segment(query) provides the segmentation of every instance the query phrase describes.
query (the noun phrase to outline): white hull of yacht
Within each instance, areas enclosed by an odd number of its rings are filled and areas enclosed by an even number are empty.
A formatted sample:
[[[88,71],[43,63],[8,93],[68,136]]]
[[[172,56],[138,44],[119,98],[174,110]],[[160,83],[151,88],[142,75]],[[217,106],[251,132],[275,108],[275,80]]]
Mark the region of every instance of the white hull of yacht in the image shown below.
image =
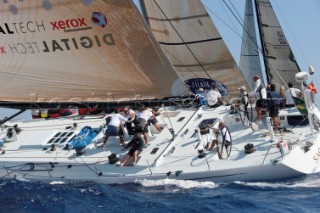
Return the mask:
[[[103,133],[98,134],[86,148],[86,153],[77,157],[75,150],[64,150],[62,145],[52,152],[46,142],[59,131],[72,131],[65,128],[76,122],[78,126],[74,133],[78,131],[84,126],[90,126],[94,128],[100,128],[105,121],[103,117],[85,117],[84,119],[66,118],[47,120],[35,120],[17,123],[22,130],[17,136],[17,140],[10,143],[5,143],[4,154],[0,155],[0,178],[16,178],[22,180],[38,180],[46,182],[57,181],[91,181],[109,184],[120,184],[133,182],[141,180],[156,180],[168,178],[170,179],[223,182],[258,180],[264,181],[293,178],[306,174],[317,173],[320,160],[320,141],[316,132],[313,140],[309,125],[296,127],[286,125],[293,130],[275,136],[275,141],[271,143],[269,133],[264,127],[255,132],[242,124],[239,114],[231,115],[226,107],[222,106],[216,109],[205,108],[197,110],[191,109],[162,109],[161,114],[158,118],[160,124],[167,127],[160,133],[153,130],[150,139],[151,145],[144,149],[136,166],[118,166],[114,164],[109,164],[108,158],[113,152],[122,160],[128,151],[122,151],[117,138],[110,138],[105,148],[98,148],[97,144],[103,139]],[[206,155],[203,159],[198,157],[198,150],[203,148],[203,144],[207,144],[209,133],[201,135],[201,141],[196,137],[195,130],[202,121],[211,118],[223,119],[228,127],[233,138],[232,150],[230,156],[226,159],[219,159],[216,151],[205,151]],[[290,109],[281,112],[282,122],[286,122],[288,116],[293,115],[298,116],[297,111]],[[290,148],[285,152],[276,147],[279,140],[286,140]],[[255,145],[256,151],[249,154],[244,153],[244,147],[248,142]],[[173,140],[169,128],[174,128],[176,136]],[[151,153],[155,148],[159,149],[155,154]],[[0,136],[5,137],[5,130]]]

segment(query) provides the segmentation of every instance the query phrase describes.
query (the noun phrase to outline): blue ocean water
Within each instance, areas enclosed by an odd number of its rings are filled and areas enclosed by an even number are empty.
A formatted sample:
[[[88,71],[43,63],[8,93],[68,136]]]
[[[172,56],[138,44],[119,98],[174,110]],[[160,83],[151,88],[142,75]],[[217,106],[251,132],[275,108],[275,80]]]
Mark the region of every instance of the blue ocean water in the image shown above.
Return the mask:
[[[109,185],[85,182],[79,183],[65,184],[61,182],[57,182],[49,184],[37,182],[30,182],[14,180],[2,180],[0,183],[0,212],[38,213],[82,212],[86,213],[105,212],[194,212],[269,212],[313,212],[319,212],[320,206],[320,174],[304,177],[299,179],[279,182],[237,182],[226,184],[220,184],[212,182],[179,181],[173,180],[143,181],[138,183],[119,185]]]

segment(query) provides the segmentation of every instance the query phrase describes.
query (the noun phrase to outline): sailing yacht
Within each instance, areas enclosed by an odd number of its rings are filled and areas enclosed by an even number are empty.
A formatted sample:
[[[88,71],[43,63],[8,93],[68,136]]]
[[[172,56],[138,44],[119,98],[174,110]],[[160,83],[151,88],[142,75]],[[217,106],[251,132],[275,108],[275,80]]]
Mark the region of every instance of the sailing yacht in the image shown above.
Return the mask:
[[[279,116],[283,130],[274,130],[266,112],[264,116],[265,123],[258,127],[240,111],[232,113],[228,104],[213,108],[199,105],[193,92],[200,88],[208,89],[213,82],[224,97],[235,98],[240,86],[252,87],[250,80],[251,73],[246,73],[255,62],[248,58],[243,59],[241,65],[243,72],[239,69],[218,31],[200,0],[140,0],[142,15],[131,0],[27,1],[10,0],[10,5],[1,4],[1,15],[2,50],[0,89],[0,106],[22,110],[1,122],[0,143],[1,148],[0,163],[0,179],[15,178],[20,180],[59,181],[92,181],[109,184],[119,184],[145,180],[172,179],[222,182],[235,181],[286,179],[319,172],[320,144],[318,131],[320,114],[314,103],[310,91],[305,92],[305,106],[308,112],[302,115],[296,107],[281,110]],[[266,81],[281,84],[287,81],[293,81],[302,88],[309,75],[299,70],[287,41],[268,0],[256,0],[254,5],[258,9],[260,30],[264,36],[262,43],[266,72],[259,75],[267,77]],[[127,150],[123,150],[118,137],[110,137],[105,147],[98,146],[103,142],[108,120],[112,110],[128,106],[136,111],[142,105],[155,108],[157,120],[163,131],[159,131],[153,126],[149,126],[149,142],[140,154],[137,163],[119,167],[117,161],[127,156]],[[40,113],[46,109],[70,109],[91,108],[100,109],[104,112],[96,115],[78,115],[74,113],[68,116],[17,121],[11,119],[28,108]],[[227,144],[220,133],[218,144],[212,151],[207,149],[222,122],[231,141]],[[255,45],[251,21],[247,19],[246,40]],[[243,56],[256,55],[246,51],[252,51],[249,45],[243,45]],[[247,1],[246,13],[252,13],[252,3]],[[125,144],[131,140],[132,135],[125,133]]]

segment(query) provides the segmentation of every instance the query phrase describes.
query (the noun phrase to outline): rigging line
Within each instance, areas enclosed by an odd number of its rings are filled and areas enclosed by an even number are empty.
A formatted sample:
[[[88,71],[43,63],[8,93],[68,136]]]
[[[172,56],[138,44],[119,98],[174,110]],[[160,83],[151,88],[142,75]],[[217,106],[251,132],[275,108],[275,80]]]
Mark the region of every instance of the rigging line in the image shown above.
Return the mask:
[[[231,0],[229,0],[229,5],[230,3],[233,9],[236,13],[239,18],[240,20],[241,18],[242,23],[244,23],[244,19],[242,19],[242,18],[238,11],[235,7]]]
[[[229,0],[229,2],[233,8],[233,9],[237,14],[239,18],[241,21],[243,27],[242,27],[244,32],[248,35],[249,35],[249,39],[255,44],[258,49],[257,55],[244,55],[241,53],[242,56],[246,56],[250,57],[251,56],[255,56],[260,58],[260,56],[259,51],[259,47],[260,49],[258,42],[257,44],[257,40],[254,39],[254,35],[252,35],[248,32],[247,28],[244,27],[244,21],[245,23],[244,19],[247,14],[246,11],[246,5],[245,8],[245,14],[243,19],[234,5],[231,0]],[[256,62],[254,62],[255,65],[260,67],[261,70],[261,65],[260,63]],[[240,56],[240,62],[239,62],[241,65],[241,59],[242,59]],[[254,16],[254,13],[252,13],[252,16]],[[259,62],[260,62],[260,60],[259,58]],[[263,55],[262,53],[261,55]]]
[[[158,42],[155,38],[155,37],[151,31],[151,30],[150,26],[148,31],[147,29],[146,32],[148,35],[148,37],[153,47],[153,48],[157,54],[160,60],[164,67],[169,68],[169,67],[174,68],[171,63],[169,59],[166,57],[165,56],[164,51],[160,51],[164,49],[155,45],[159,43]],[[144,26],[149,23],[146,23],[146,20],[143,24],[143,22],[141,22],[144,20],[143,18],[139,19],[141,24]],[[136,8],[135,3],[132,1],[130,1],[131,6]],[[170,66],[163,60],[166,59],[167,59],[168,63],[169,61],[171,66]],[[186,84],[184,84],[184,85],[187,91],[188,90]],[[172,72],[172,75],[170,75],[171,78],[173,74]],[[171,73],[167,73],[168,75]]]
[[[170,25],[174,30],[177,34],[180,39],[185,43],[186,43],[178,31],[173,25],[171,21],[169,20],[167,16],[161,8],[159,4],[158,4],[156,0],[154,0],[155,5],[156,4],[160,11],[168,21]],[[207,71],[203,66],[199,60],[195,55],[191,49],[190,49],[189,45],[185,44],[187,45],[185,45],[191,54],[198,63],[199,65],[203,70],[209,78],[209,79],[213,80],[212,79],[211,77]]]
[[[223,0],[223,1],[233,15],[238,22],[242,27],[245,32],[246,32],[249,37],[253,42],[256,46],[261,54],[263,55],[261,47],[258,45],[257,40],[256,42],[250,33],[249,33],[243,24],[232,10],[229,5],[224,1],[226,0]]]
[[[15,172],[18,172],[26,166],[26,164],[22,165],[20,168],[13,170],[10,169],[10,168],[4,166],[3,169],[4,167],[7,171],[7,174],[1,177],[0,176],[0,180],[2,180],[8,176]],[[10,171],[11,172],[8,172],[8,168]]]
[[[169,121],[171,128],[174,129],[173,125],[172,124],[171,120],[165,107],[164,106],[164,110],[167,117]],[[164,122],[165,123],[164,119],[161,117]],[[171,130],[167,127],[169,131]]]
[[[169,55],[180,63],[183,64],[176,56],[175,58],[175,55],[171,53],[171,52],[164,48],[163,48],[165,52],[167,52]],[[185,67],[185,69],[186,69],[196,77],[198,77],[195,71],[191,70],[189,67]],[[192,92],[189,86],[188,89],[191,93]]]
[[[227,16],[230,21],[230,22],[233,26],[233,29],[237,29],[236,25],[235,24],[229,15],[228,11],[226,9],[223,5],[221,1],[219,1],[219,2],[221,6],[225,12],[225,14],[228,14],[228,16]]]
[[[80,158],[81,160],[86,167],[90,170],[96,174],[98,174],[98,171],[96,171],[89,166],[90,165],[86,163],[82,158],[81,156]],[[95,164],[96,163],[91,164],[94,165],[94,166],[96,170]]]
[[[217,18],[226,26],[240,38],[242,38],[242,37],[239,33],[234,30],[234,28],[229,25],[222,19],[209,8],[206,6],[205,7],[206,9]]]

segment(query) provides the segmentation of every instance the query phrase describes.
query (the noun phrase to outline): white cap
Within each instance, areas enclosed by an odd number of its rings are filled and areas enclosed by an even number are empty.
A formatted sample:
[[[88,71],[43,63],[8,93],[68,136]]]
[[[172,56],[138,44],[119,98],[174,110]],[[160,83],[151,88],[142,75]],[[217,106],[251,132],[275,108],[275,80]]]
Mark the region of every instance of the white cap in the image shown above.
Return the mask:
[[[245,91],[246,89],[246,87],[245,86],[241,86],[241,87],[237,89],[240,90]]]

